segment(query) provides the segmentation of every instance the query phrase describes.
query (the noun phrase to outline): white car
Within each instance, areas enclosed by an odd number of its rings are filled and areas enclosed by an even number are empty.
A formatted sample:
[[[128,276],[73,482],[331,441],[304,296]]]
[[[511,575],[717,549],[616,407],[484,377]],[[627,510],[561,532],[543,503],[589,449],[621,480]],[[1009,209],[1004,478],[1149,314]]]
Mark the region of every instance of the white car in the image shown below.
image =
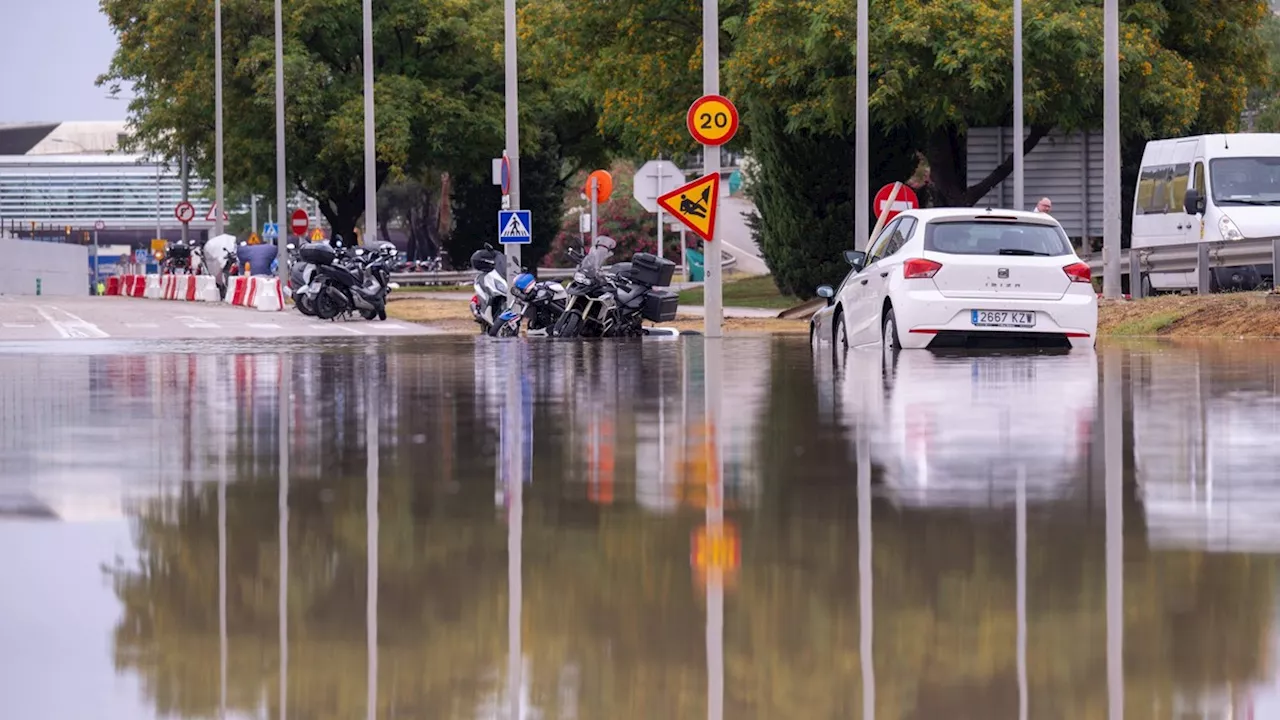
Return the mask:
[[[829,302],[811,320],[811,337],[815,344],[830,342],[841,348],[878,344],[890,349],[978,348],[1008,345],[1066,349],[1094,347],[1097,324],[1097,300],[1089,267],[1076,256],[1062,227],[1049,215],[1019,211],[965,208],[936,208],[905,211],[890,221],[870,246],[870,252],[850,251],[844,254],[853,269],[837,289],[822,285],[817,292]]]

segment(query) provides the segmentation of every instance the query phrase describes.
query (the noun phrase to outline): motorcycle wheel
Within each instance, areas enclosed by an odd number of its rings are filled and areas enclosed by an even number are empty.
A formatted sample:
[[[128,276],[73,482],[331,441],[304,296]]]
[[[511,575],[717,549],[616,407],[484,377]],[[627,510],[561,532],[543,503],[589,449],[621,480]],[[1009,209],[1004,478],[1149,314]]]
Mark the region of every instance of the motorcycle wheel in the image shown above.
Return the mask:
[[[385,306],[380,306],[377,314],[379,321],[387,321],[387,314]]]
[[[363,319],[367,321],[373,321],[377,316],[377,312],[370,310],[360,310],[360,314]]]
[[[582,323],[582,318],[577,311],[567,312],[558,319],[552,330],[552,336],[559,338],[575,338],[580,336]]]
[[[333,320],[341,311],[341,307],[328,293],[321,291],[315,301],[316,316],[325,320]]]
[[[296,295],[296,306],[301,313],[308,316],[315,316],[317,313],[314,300],[308,295]]]

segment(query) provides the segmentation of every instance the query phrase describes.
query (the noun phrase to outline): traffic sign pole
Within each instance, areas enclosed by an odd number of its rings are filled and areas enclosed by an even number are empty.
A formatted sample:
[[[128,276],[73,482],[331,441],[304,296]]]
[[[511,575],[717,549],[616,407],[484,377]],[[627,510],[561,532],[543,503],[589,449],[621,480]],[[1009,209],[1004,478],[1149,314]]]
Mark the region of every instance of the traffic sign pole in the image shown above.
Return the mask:
[[[709,338],[720,338],[722,334],[722,285],[721,274],[723,267],[721,256],[721,244],[713,238],[705,244],[704,263],[704,275],[705,335]],[[719,23],[718,0],[703,0],[703,46],[704,52],[703,75],[704,95],[718,95],[720,91]],[[704,175],[720,173],[720,157],[719,146],[704,145]]]
[[[657,256],[664,259],[663,228],[663,212],[660,205],[657,211]],[[663,176],[663,167],[659,164],[657,186],[659,195],[661,191]],[[663,159],[660,154],[659,160]]]
[[[275,54],[275,108],[276,130],[276,190],[279,216],[278,220],[280,228],[287,225],[286,185],[287,181],[285,147],[285,104],[283,48],[283,23],[282,0],[275,0],[274,6]],[[276,243],[279,276],[282,288],[286,287],[289,275],[288,264],[288,256],[285,250],[284,238],[278,235]],[[219,197],[219,212],[224,208]]]
[[[598,199],[599,191],[597,178],[591,177],[590,182],[591,220],[591,230],[590,243],[584,248],[584,252],[589,251],[594,245],[598,232]]]
[[[521,210],[520,200],[518,90],[517,27],[516,0],[504,0],[505,127],[506,160],[509,165],[509,210]],[[513,291],[515,277],[521,266],[521,250],[519,245],[506,244],[504,249],[508,256],[507,281],[509,293]],[[514,295],[507,300],[512,303]]]

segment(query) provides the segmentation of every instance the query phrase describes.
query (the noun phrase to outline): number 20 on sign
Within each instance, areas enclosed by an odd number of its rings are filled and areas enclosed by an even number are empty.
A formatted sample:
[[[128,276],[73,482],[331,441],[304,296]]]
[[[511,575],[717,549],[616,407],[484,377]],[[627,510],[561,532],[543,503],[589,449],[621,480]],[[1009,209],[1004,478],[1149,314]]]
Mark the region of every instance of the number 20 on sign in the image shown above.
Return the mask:
[[[737,109],[727,98],[717,95],[706,95],[694,102],[688,111],[687,126],[690,133],[697,142],[710,146],[720,146],[730,141],[735,135],[739,125],[739,117]]]

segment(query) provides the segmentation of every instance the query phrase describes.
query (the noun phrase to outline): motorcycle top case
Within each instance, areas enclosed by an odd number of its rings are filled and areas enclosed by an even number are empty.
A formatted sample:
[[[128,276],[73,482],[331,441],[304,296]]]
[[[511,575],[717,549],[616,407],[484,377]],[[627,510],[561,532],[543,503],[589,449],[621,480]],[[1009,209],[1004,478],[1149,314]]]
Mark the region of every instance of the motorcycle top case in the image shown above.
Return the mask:
[[[662,290],[650,290],[645,297],[642,312],[644,319],[654,322],[670,322],[676,319],[678,304],[678,295],[673,292]]]
[[[631,260],[630,278],[635,281],[650,287],[665,287],[670,285],[674,276],[675,263],[648,253],[636,253]]]
[[[299,255],[302,261],[316,265],[328,265],[333,263],[336,258],[336,251],[332,246],[326,243],[307,243],[302,246],[299,251]]]

